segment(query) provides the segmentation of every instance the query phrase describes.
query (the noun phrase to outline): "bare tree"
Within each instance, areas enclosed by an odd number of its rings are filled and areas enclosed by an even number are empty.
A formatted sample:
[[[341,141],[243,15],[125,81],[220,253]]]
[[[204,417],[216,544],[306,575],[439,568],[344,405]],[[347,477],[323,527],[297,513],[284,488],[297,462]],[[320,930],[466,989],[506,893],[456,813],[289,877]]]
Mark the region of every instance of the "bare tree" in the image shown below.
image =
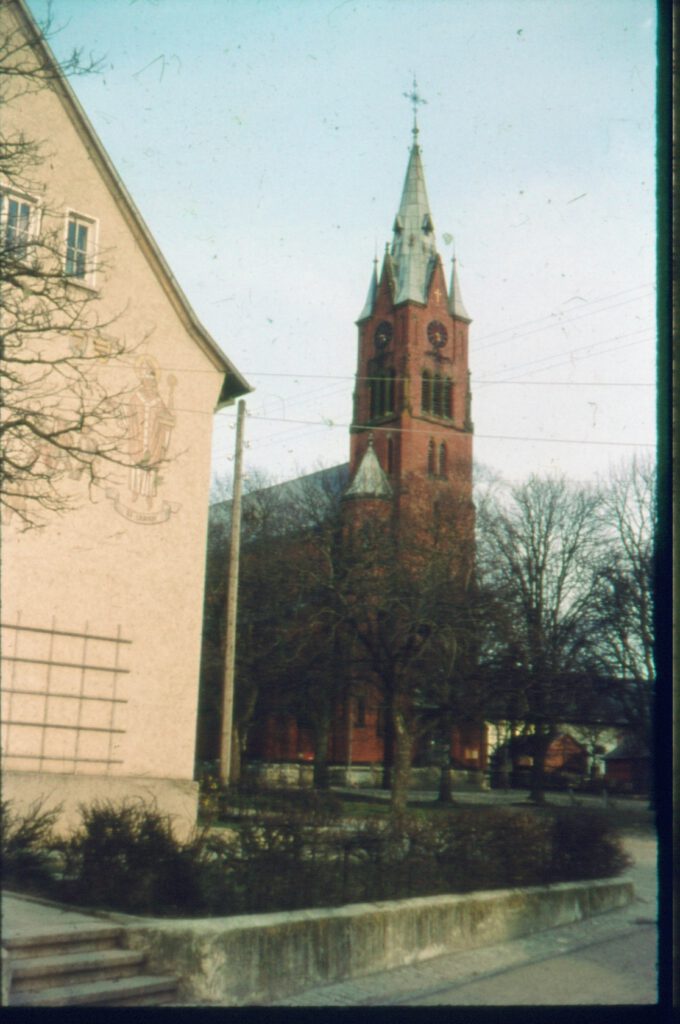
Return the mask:
[[[559,723],[578,715],[580,702],[592,696],[593,649],[596,639],[597,564],[603,548],[603,530],[600,516],[601,498],[595,490],[568,484],[564,479],[532,477],[524,484],[511,488],[504,501],[485,506],[480,515],[480,567],[486,586],[497,594],[495,628],[497,635],[493,657],[508,720],[524,722],[532,747],[531,799],[543,801],[544,765],[547,750]]]
[[[84,285],[105,272],[103,255],[81,245],[77,236],[64,238],[63,215],[51,209],[46,185],[47,167],[52,154],[47,143],[24,134],[22,116],[33,95],[43,90],[62,88],[65,75],[95,72],[98,63],[76,50],[59,70],[43,40],[55,30],[53,24],[44,25],[44,37],[31,37],[33,30],[12,2],[0,10],[0,268],[2,319],[0,370],[3,404],[0,420],[0,501],[5,519],[18,518],[26,528],[44,523],[48,514],[67,510],[79,502],[82,489],[68,482],[83,477],[92,485],[101,485],[114,465],[151,467],[150,453],[133,451],[128,442],[129,388],[112,385],[117,375],[110,373],[130,350],[113,329],[117,316],[104,316],[96,291]],[[156,453],[153,469],[161,459]]]
[[[262,694],[278,694],[282,679],[290,667],[284,627],[289,614],[292,555],[290,541],[294,523],[292,507],[284,492],[264,476],[251,474],[246,480],[242,512],[242,532],[239,587],[239,608],[235,674],[232,779],[237,782],[240,772],[240,759],[247,742],[249,730]],[[225,616],[230,542],[231,504],[227,498],[212,506],[208,537],[198,743],[199,756],[208,761],[216,754],[221,707],[225,636]],[[229,491],[228,481],[220,481],[213,492],[223,498]]]
[[[470,626],[476,607],[472,597],[472,553],[469,505],[441,501],[435,517],[414,519],[363,516],[345,539],[348,576],[349,621],[354,635],[353,672],[368,675],[382,699],[385,715],[385,767],[393,814],[399,815],[405,811],[411,767],[417,741],[437,723],[450,741],[453,716],[461,711],[472,676],[474,640]]]
[[[603,673],[613,679],[613,695],[620,706],[631,731],[647,748],[651,749],[651,709],[655,677],[653,576],[655,500],[656,478],[652,460],[635,458],[627,465],[614,469],[602,487],[601,516],[608,540],[599,565],[597,616],[599,639],[597,650]]]

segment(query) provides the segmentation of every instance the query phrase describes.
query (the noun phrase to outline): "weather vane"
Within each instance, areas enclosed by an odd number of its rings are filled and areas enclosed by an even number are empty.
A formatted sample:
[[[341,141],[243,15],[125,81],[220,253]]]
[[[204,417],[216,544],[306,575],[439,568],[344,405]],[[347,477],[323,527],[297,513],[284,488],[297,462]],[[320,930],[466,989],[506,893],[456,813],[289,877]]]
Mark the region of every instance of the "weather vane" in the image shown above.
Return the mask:
[[[411,102],[413,109],[413,118],[414,118],[412,131],[414,138],[414,143],[417,139],[418,134],[417,115],[418,106],[426,104],[428,102],[418,94],[417,82],[414,75],[412,91],[409,93],[405,93],[402,95]]]

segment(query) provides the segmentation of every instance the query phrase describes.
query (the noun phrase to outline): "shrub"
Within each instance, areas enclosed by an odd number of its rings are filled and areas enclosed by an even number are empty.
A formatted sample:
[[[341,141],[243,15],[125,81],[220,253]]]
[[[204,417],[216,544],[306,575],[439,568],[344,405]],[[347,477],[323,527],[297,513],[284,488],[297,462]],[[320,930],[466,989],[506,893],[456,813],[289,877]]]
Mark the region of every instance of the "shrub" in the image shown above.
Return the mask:
[[[3,805],[3,858],[21,874],[22,883],[46,870],[52,851],[60,846],[64,856],[64,878],[51,882],[55,896],[86,906],[100,906],[129,912],[173,916],[202,916],[287,910],[585,879],[617,875],[630,863],[607,817],[580,809],[453,808],[442,813],[405,815],[398,820],[377,817],[350,826],[338,820],[333,805],[306,792],[285,814],[271,810],[246,818],[222,834],[213,828],[195,832],[183,843],[174,835],[170,818],[140,801],[120,804],[101,802],[81,808],[82,824],[62,843],[55,841],[51,830],[56,811],[45,813],[38,804],[22,819],[11,817]]]
[[[203,832],[196,832],[184,843],[174,836],[170,817],[159,812],[155,806],[146,806],[140,800],[116,805],[105,800],[80,808],[82,824],[63,845],[65,861],[64,897],[89,906],[104,906],[134,912],[149,912],[167,914],[194,913],[209,909],[216,898],[220,877],[215,863],[229,844]]]
[[[43,809],[43,800],[37,800],[23,814],[13,811],[11,801],[2,801],[0,805],[0,850],[3,884],[42,891],[52,883],[55,863],[55,851],[58,844],[54,834],[54,825],[61,812],[61,805],[47,811]]]
[[[631,859],[624,851],[619,837],[610,821],[603,815],[596,813],[570,813],[566,810],[554,814],[552,842],[552,858],[550,868],[550,881],[566,881],[574,879],[594,879],[619,874],[631,865]]]

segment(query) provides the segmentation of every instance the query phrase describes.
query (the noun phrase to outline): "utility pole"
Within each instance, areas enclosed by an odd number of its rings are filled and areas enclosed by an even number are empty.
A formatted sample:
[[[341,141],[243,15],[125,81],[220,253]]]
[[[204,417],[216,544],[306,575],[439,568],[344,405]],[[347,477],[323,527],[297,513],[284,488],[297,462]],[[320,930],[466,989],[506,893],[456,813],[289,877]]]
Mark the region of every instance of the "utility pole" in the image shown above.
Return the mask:
[[[238,401],[237,414],[231,532],[226,615],[226,632],[221,729],[220,740],[220,764],[219,771],[221,784],[226,786],[230,783],[231,771],[233,716],[234,677],[239,570],[243,447],[243,432],[245,408],[245,403],[243,399]]]

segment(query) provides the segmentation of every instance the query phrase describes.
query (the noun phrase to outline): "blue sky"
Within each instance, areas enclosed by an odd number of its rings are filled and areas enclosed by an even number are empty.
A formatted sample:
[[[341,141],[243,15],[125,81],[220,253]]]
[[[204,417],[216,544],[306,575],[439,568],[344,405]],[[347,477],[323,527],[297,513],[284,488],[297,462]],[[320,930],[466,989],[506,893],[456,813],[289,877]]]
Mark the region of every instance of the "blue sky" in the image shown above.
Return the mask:
[[[411,138],[410,86],[415,72],[425,103],[419,114],[420,142],[440,254],[447,264],[455,245],[465,303],[472,318],[470,350],[477,460],[514,480],[535,472],[559,472],[585,480],[654,442],[655,4],[647,0],[120,0],[52,0],[57,56],[77,45],[104,58],[100,74],[73,81],[86,111],[201,320],[257,390],[248,399],[246,472],[263,471],[279,479],[346,460],[356,349],[355,320],[363,305],[375,252],[383,252],[399,201]],[[234,412],[216,416],[214,470],[228,473],[233,453]],[[28,0],[38,18],[47,10],[45,0]]]

